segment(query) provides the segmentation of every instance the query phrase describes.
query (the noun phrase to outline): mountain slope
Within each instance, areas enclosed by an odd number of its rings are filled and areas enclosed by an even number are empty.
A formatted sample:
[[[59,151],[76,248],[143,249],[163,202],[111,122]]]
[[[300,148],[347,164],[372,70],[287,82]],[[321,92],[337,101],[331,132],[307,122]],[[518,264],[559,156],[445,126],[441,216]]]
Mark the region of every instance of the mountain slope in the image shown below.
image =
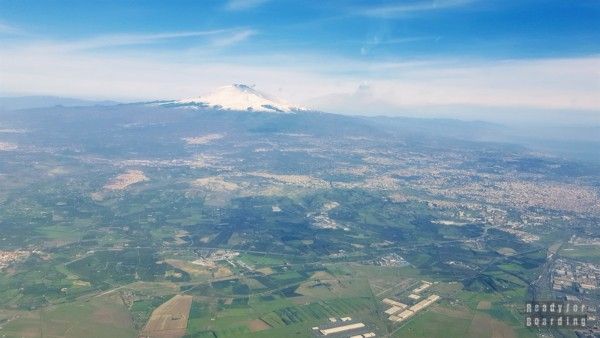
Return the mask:
[[[162,105],[172,105],[198,107],[196,106],[214,108],[223,110],[246,111],[251,111],[277,113],[292,113],[296,111],[304,110],[304,109],[293,105],[283,100],[271,96],[246,85],[240,84],[232,84],[234,85],[224,86],[219,88],[214,92],[207,95],[194,98],[190,98],[172,101],[163,102]]]

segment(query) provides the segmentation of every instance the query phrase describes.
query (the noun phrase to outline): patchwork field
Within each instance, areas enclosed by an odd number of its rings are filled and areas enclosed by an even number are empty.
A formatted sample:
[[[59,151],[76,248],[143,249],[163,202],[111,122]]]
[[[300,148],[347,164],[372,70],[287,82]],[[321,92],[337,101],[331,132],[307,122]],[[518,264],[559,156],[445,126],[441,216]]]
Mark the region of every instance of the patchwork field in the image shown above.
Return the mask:
[[[312,328],[327,325],[331,318],[351,317],[380,336],[421,337],[508,337],[533,335],[522,327],[520,308],[525,300],[576,295],[597,303],[600,277],[599,213],[591,209],[597,202],[599,168],[545,156],[511,145],[462,139],[474,130],[472,125],[429,125],[411,120],[348,119],[344,117],[309,113],[260,115],[253,112],[216,112],[142,105],[128,105],[76,111],[63,107],[0,116],[1,127],[36,131],[35,141],[20,134],[2,135],[0,160],[0,337],[96,337],[125,338],[138,336],[235,338],[242,337],[315,337]],[[434,294],[441,298],[403,322],[388,319],[395,313],[383,300],[387,297],[410,307]],[[553,290],[557,275],[574,281],[560,290]],[[438,136],[450,130],[461,138]],[[415,291],[426,280],[429,288]],[[577,290],[583,282],[589,292]],[[528,201],[519,202],[533,189]]]
[[[119,297],[100,297],[85,301],[81,301],[54,306],[42,310],[19,314],[4,324],[1,332],[4,337],[18,337],[33,338],[54,337],[77,338],[83,337],[98,338],[132,338],[137,336],[137,332],[134,328],[131,316]]]

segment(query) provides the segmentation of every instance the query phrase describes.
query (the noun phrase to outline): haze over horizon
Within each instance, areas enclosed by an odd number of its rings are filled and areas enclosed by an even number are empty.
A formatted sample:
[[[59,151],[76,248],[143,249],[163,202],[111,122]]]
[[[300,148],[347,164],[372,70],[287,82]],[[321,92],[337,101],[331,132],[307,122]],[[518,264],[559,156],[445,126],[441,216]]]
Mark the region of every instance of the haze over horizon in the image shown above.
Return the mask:
[[[134,101],[193,97],[209,93],[217,87],[234,83],[252,84],[270,94],[313,109],[347,114],[466,118],[497,121],[521,119],[579,123],[597,123],[600,119],[600,20],[600,5],[592,0],[569,3],[558,1],[487,1],[465,0],[411,1],[401,3],[352,1],[310,5],[295,1],[233,1],[207,3],[179,2],[165,6],[158,2],[124,5],[116,1],[96,3],[2,2],[0,6],[0,75],[0,92],[4,95],[46,95],[105,100]]]

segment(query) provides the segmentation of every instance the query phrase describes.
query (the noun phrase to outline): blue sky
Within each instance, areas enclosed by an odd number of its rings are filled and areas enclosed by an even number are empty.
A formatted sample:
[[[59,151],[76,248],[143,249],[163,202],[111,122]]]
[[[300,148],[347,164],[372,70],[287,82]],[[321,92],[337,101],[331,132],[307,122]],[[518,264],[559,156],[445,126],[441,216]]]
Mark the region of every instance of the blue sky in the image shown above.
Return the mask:
[[[599,111],[600,74],[600,1],[552,1],[508,0],[312,1],[232,0],[228,1],[0,1],[0,76],[0,91],[5,94],[45,94],[78,97],[128,100],[183,97],[199,95],[217,86],[238,82],[249,83],[295,102],[321,109],[341,111],[391,114],[408,110],[430,111],[450,107],[491,107],[589,111]]]

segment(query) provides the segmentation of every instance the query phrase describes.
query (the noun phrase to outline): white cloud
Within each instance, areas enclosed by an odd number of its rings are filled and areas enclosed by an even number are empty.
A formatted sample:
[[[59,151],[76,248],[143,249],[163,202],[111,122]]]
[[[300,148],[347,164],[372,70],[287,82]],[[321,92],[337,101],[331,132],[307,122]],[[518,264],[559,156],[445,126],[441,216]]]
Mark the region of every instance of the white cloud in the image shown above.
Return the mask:
[[[201,31],[183,32],[148,34],[124,34],[106,35],[85,39],[63,44],[58,44],[59,49],[64,49],[79,50],[133,45],[150,44],[172,39],[196,37],[207,36],[219,34],[226,32],[225,30],[212,30],[208,31]]]
[[[5,35],[24,35],[24,31],[21,29],[15,26],[2,21],[0,21],[0,34]]]
[[[229,0],[226,5],[225,8],[229,10],[233,10],[236,11],[240,10],[244,10],[257,7],[267,2],[269,0]]]
[[[389,111],[395,107],[400,109],[422,106],[469,106],[514,108],[600,110],[600,98],[597,94],[600,90],[600,57],[583,58],[492,61],[471,62],[465,61],[398,64],[377,64],[369,66],[369,70],[372,74],[369,81],[370,96],[357,98],[352,89],[314,99],[322,106],[337,110],[342,109],[345,104],[348,109],[357,109],[373,113]]]
[[[40,44],[33,43],[0,49],[0,91],[25,94],[42,94],[89,98],[102,98],[128,100],[163,99],[195,96],[206,93],[218,86],[233,83],[254,83],[261,89],[300,105],[339,112],[386,113],[393,114],[417,107],[468,106],[499,108],[555,109],[600,111],[600,57],[495,61],[491,60],[432,60],[416,62],[370,62],[323,55],[299,55],[249,54],[229,57],[222,53],[206,54],[195,49],[163,51],[150,54],[135,53],[126,55],[119,51],[96,53],[83,48],[68,49],[54,48],[46,43]],[[211,36],[206,44],[224,46],[251,36],[254,32],[237,31],[230,34],[231,39],[219,40],[220,35]],[[154,38],[167,38],[177,33],[159,36]],[[362,84],[361,91],[356,94],[356,88]]]
[[[395,4],[376,5],[358,9],[354,11],[354,14],[366,16],[385,18],[389,18],[396,17],[419,12],[432,11],[452,8],[465,6],[474,3],[476,0],[420,0],[422,1],[407,2],[403,2]]]
[[[170,40],[192,38],[205,38],[209,37],[215,42],[210,44],[217,47],[230,45],[244,40],[254,34],[254,30],[235,28],[237,29],[223,29],[199,31],[169,32],[165,33],[143,34],[119,34],[103,35],[69,41],[46,41],[36,42],[30,45],[38,49],[43,49],[49,51],[79,51],[114,47],[131,46],[160,43]]]
[[[438,36],[413,36],[409,37],[389,38],[383,38],[377,35],[375,35],[363,43],[363,45],[360,50],[361,55],[367,55],[372,50],[380,46],[385,46],[410,43],[419,42],[430,40],[438,41],[441,38]]]
[[[5,49],[0,51],[0,73],[2,77],[0,84],[0,91],[26,94],[32,93],[90,98],[112,98],[124,100],[139,100],[190,97],[205,93],[220,85],[235,83],[256,83],[269,90],[276,90],[285,78],[298,80],[298,85],[302,86],[317,80],[314,76],[292,69],[255,65],[248,65],[206,59],[203,55],[190,55],[182,59],[175,60],[177,56],[160,54],[127,56],[104,53],[100,55],[91,53],[53,50],[45,53],[32,47],[24,49]]]
[[[256,34],[256,31],[249,29],[241,30],[225,36],[221,36],[217,38],[212,41],[213,46],[218,47],[224,47],[236,44],[243,41]]]

